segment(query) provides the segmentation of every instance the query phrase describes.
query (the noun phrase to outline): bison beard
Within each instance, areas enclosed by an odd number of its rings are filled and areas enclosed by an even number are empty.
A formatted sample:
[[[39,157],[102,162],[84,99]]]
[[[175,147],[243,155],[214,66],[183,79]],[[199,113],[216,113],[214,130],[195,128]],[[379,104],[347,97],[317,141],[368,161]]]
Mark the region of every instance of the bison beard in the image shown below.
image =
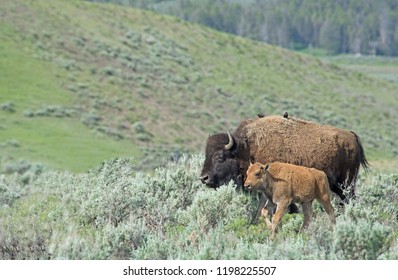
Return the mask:
[[[332,191],[336,193],[344,203],[356,195],[354,187],[361,164],[366,170],[368,165],[360,139],[354,132],[341,129],[332,126],[322,125],[307,121],[279,116],[270,116],[261,118],[245,120],[241,123],[233,134],[223,133],[210,136],[207,140],[205,154],[205,161],[202,169],[201,178],[202,182],[208,186],[214,188],[218,187],[232,180],[240,187],[242,187],[246,171],[251,161],[266,163],[279,161],[319,169],[326,173]],[[259,212],[266,202],[263,196],[260,201]],[[343,193],[350,186],[347,196]]]

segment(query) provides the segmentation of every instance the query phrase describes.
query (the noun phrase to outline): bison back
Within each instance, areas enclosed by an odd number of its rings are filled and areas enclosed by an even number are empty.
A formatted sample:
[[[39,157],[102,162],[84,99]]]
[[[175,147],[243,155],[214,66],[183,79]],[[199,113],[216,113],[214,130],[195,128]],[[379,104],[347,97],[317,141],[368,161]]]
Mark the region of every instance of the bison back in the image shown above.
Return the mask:
[[[279,161],[318,169],[325,172],[331,184],[350,184],[354,182],[360,165],[360,153],[364,151],[358,144],[357,138],[355,134],[347,130],[340,129],[332,126],[322,125],[307,121],[291,118],[285,118],[278,116],[270,116],[249,121],[238,131],[243,139],[246,139],[250,152],[250,156],[253,161],[266,162],[272,162]]]

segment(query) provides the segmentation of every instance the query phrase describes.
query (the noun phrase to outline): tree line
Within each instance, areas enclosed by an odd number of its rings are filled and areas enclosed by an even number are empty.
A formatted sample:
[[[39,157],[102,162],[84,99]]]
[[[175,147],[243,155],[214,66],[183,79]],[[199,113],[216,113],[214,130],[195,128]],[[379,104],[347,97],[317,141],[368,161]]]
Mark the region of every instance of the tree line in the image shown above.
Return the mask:
[[[185,20],[205,25],[218,30],[296,50],[311,48],[321,48],[332,54],[347,53],[398,56],[398,0],[392,0],[288,0],[171,0],[91,0],[95,2],[109,2],[149,9],[162,13],[176,16]]]

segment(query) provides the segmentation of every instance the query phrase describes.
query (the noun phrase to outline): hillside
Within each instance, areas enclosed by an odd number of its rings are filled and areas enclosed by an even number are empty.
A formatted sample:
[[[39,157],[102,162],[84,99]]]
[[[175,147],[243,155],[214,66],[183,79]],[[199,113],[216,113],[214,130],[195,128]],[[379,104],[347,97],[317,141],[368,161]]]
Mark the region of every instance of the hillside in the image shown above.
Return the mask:
[[[278,114],[288,111],[290,115],[353,130],[360,134],[369,159],[387,159],[398,155],[394,140],[398,138],[398,84],[374,79],[362,74],[343,69],[308,56],[297,54],[275,47],[221,33],[173,18],[145,11],[105,4],[95,4],[82,1],[39,1],[18,0],[0,2],[0,72],[5,74],[0,75],[0,147],[3,158],[23,158],[59,168],[80,171],[97,165],[99,161],[118,156],[133,156],[145,167],[157,166],[166,159],[181,152],[202,152],[207,135],[234,128],[242,119],[254,117],[257,113]]]

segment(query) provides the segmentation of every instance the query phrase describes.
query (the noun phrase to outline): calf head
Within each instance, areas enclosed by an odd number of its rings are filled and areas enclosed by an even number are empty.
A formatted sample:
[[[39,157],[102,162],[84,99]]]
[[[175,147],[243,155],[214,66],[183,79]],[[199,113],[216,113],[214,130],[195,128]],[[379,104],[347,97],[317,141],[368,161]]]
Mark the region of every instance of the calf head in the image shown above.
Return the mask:
[[[244,183],[244,187],[249,190],[252,190],[260,192],[264,191],[264,184],[267,171],[268,171],[269,165],[263,165],[259,163],[253,163],[255,164],[250,163],[250,165],[246,173],[246,178]]]
[[[229,132],[227,133],[218,134],[210,136],[207,140],[205,156],[205,161],[202,170],[200,178],[203,184],[205,184],[209,187],[215,188],[227,183],[232,180],[239,184],[238,180],[241,178],[239,171],[239,162],[237,158],[237,144],[232,135]]]

